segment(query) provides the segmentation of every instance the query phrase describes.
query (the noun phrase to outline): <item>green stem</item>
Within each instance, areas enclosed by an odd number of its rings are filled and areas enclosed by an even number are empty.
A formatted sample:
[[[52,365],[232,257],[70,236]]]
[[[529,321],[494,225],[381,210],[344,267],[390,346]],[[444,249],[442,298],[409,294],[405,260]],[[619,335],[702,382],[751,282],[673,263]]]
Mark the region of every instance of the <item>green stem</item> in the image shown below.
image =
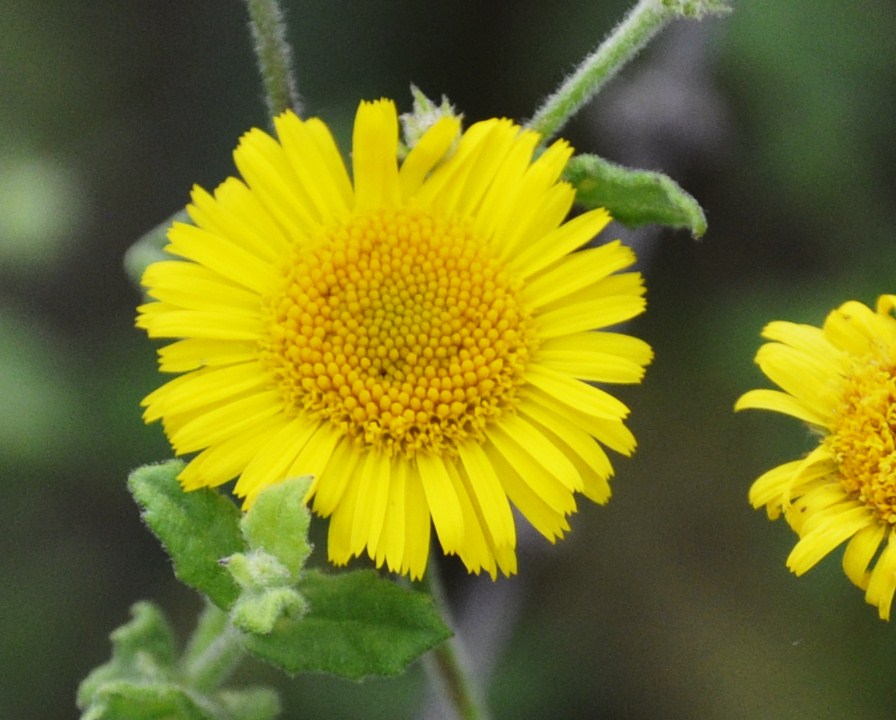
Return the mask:
[[[454,636],[437,647],[424,657],[424,666],[432,685],[441,692],[462,720],[488,720],[489,714],[472,679],[461,642],[455,631]],[[446,624],[453,629],[453,623],[435,557],[431,557],[421,584],[430,595]]]
[[[286,27],[282,10],[277,0],[246,0],[250,21],[250,28],[254,42],[254,47],[265,90],[269,113],[272,118],[287,109],[292,109],[297,113],[301,112],[295,79],[292,70],[292,50],[286,38]]]
[[[182,671],[186,686],[202,692],[211,692],[220,687],[228,678],[245,656],[240,633],[230,622],[227,613],[213,605],[208,603],[198,622],[182,661]]]
[[[544,140],[549,139],[626,64],[635,57],[650,40],[671,21],[679,17],[699,18],[707,14],[719,14],[727,10],[726,0],[639,0],[624,19],[596,49],[586,57],[577,69],[552,95],[547,98],[528,123],[529,127],[539,132]]]

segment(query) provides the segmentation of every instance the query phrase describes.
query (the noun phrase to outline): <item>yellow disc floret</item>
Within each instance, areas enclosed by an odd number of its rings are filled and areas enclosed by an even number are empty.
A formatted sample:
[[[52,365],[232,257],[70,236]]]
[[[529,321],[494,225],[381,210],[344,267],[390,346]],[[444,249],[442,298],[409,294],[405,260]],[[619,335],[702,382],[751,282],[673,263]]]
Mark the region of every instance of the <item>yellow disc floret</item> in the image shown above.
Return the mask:
[[[839,467],[841,483],[850,495],[866,505],[885,523],[896,526],[896,365],[874,356],[855,364],[856,369],[848,379],[841,406],[834,415],[832,431],[826,441]]]
[[[512,406],[534,343],[530,316],[517,298],[517,286],[464,222],[411,206],[397,209],[379,209],[358,214],[294,251],[282,268],[283,286],[266,300],[267,337],[263,344],[263,359],[273,373],[289,406],[336,425],[353,441],[391,453],[453,453],[458,443],[468,438],[482,439],[485,424]]]

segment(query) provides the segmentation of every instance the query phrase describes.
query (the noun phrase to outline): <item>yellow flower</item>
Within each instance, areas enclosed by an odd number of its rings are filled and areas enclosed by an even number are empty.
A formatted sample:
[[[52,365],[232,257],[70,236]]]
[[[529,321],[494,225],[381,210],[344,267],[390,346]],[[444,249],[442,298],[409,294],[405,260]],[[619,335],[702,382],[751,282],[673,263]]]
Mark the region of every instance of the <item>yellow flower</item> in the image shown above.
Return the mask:
[[[167,252],[184,259],[151,264],[142,280],[154,301],[140,307],[137,324],[155,338],[181,338],[159,350],[161,371],[181,374],[145,398],[145,421],[161,420],[177,454],[197,453],[179,476],[185,489],[219,485],[237,477],[235,492],[248,507],[264,488],[297,474],[315,476],[307,500],[317,514],[329,518],[328,555],[338,565],[366,551],[376,564],[418,579],[425,571],[432,524],[444,552],[458,555],[470,571],[512,574],[516,568],[514,507],[552,543],[569,528],[566,517],[576,510],[575,493],[606,503],[612,469],[602,445],[630,455],[636,442],[624,423],[627,407],[588,381],[638,383],[653,353],[644,341],[599,329],[637,316],[645,307],[641,274],[616,272],[634,263],[633,252],[617,242],[579,251],[610,221],[605,210],[589,211],[565,223],[575,191],[558,179],[573,151],[557,141],[536,158],[539,136],[504,119],[479,122],[460,134],[460,119],[445,116],[428,129],[399,166],[397,113],[392,101],[361,102],[354,124],[351,180],[325,123],[286,112],[275,119],[277,140],[256,128],[245,134],[233,156],[243,179],[229,178],[211,195],[196,187],[188,211],[194,224],[174,223]]]
[[[772,520],[782,513],[800,538],[787,560],[788,567],[799,576],[848,539],[842,566],[850,580],[866,591],[867,602],[878,607],[881,618],[889,619],[896,583],[896,350],[896,294],[879,297],[876,312],[859,302],[849,301],[830,314],[821,328],[784,322],[771,322],[762,333],[771,342],[760,347],[756,360],[763,372],[784,391],[761,389],[748,392],[739,399],[734,409],[765,409],[790,415],[808,423],[821,436],[817,447],[804,458],[780,465],[757,478],[748,496],[755,508],[765,505]]]

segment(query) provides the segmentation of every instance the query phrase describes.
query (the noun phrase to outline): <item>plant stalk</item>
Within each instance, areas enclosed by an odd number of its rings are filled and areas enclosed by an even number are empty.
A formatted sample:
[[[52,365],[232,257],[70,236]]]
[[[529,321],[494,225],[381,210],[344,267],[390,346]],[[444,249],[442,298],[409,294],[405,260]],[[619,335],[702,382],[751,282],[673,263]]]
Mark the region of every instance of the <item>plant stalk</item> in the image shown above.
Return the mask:
[[[283,13],[278,0],[246,0],[250,20],[249,24],[254,43],[254,48],[265,91],[269,114],[271,119],[288,108],[300,114],[300,103],[292,67],[292,50],[286,36],[286,26]]]
[[[622,21],[598,47],[584,59],[575,72],[564,81],[558,89],[543,102],[527,125],[541,134],[543,142],[553,137],[572,116],[586,103],[666,25],[681,14],[675,3],[669,3],[662,0],[639,0]]]
[[[474,682],[460,638],[455,632],[453,636],[428,653],[423,659],[425,670],[432,686],[439,691],[461,720],[487,720],[490,716],[479,691]],[[435,606],[448,626],[454,630],[454,626],[435,556],[430,558],[426,572],[421,584],[433,599]]]

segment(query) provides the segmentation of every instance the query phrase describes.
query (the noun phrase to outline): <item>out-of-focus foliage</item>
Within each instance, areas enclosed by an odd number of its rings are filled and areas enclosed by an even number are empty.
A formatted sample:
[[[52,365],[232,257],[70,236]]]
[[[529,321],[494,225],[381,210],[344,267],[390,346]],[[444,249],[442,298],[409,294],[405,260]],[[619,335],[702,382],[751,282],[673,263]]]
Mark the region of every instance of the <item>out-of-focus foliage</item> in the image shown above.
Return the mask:
[[[730,412],[735,397],[762,382],[751,361],[762,324],[775,318],[817,323],[838,302],[894,291],[895,145],[891,129],[896,103],[896,18],[889,3],[873,0],[753,0],[723,19],[673,26],[564,132],[578,150],[668,174],[703,204],[710,228],[699,244],[685,234],[617,231],[637,246],[649,284],[647,314],[634,330],[653,344],[657,355],[643,386],[624,389],[640,449],[633,460],[619,460],[611,504],[576,515],[570,538],[553,548],[523,540],[520,577],[494,585],[447,569],[474,658],[501,647],[492,693],[495,717],[760,719],[889,718],[896,637],[840,573],[835,556],[798,580],[785,571],[791,531],[747,507],[746,489],[758,473],[810,446],[806,434],[785,419]],[[6,516],[2,545],[0,717],[75,718],[74,693],[80,679],[108,657],[108,632],[126,622],[130,605],[145,597],[164,607],[182,637],[199,609],[198,600],[175,580],[162,550],[144,529],[124,483],[130,468],[170,455],[159,429],[140,422],[138,400],[159,383],[151,346],[131,328],[138,293],[124,276],[121,257],[133,240],[184,205],[194,181],[211,188],[233,170],[229,152],[243,130],[266,122],[241,3],[6,1],[0,65],[0,398],[0,497]],[[434,98],[445,94],[471,120],[494,115],[524,118],[623,13],[628,2],[512,3],[334,3],[317,0],[287,4],[303,102],[346,135],[357,99],[390,96],[410,107],[410,81]],[[284,683],[285,717],[414,718],[425,693],[418,669],[403,678],[355,684],[311,675]],[[266,666],[247,663],[240,684],[281,682]]]

